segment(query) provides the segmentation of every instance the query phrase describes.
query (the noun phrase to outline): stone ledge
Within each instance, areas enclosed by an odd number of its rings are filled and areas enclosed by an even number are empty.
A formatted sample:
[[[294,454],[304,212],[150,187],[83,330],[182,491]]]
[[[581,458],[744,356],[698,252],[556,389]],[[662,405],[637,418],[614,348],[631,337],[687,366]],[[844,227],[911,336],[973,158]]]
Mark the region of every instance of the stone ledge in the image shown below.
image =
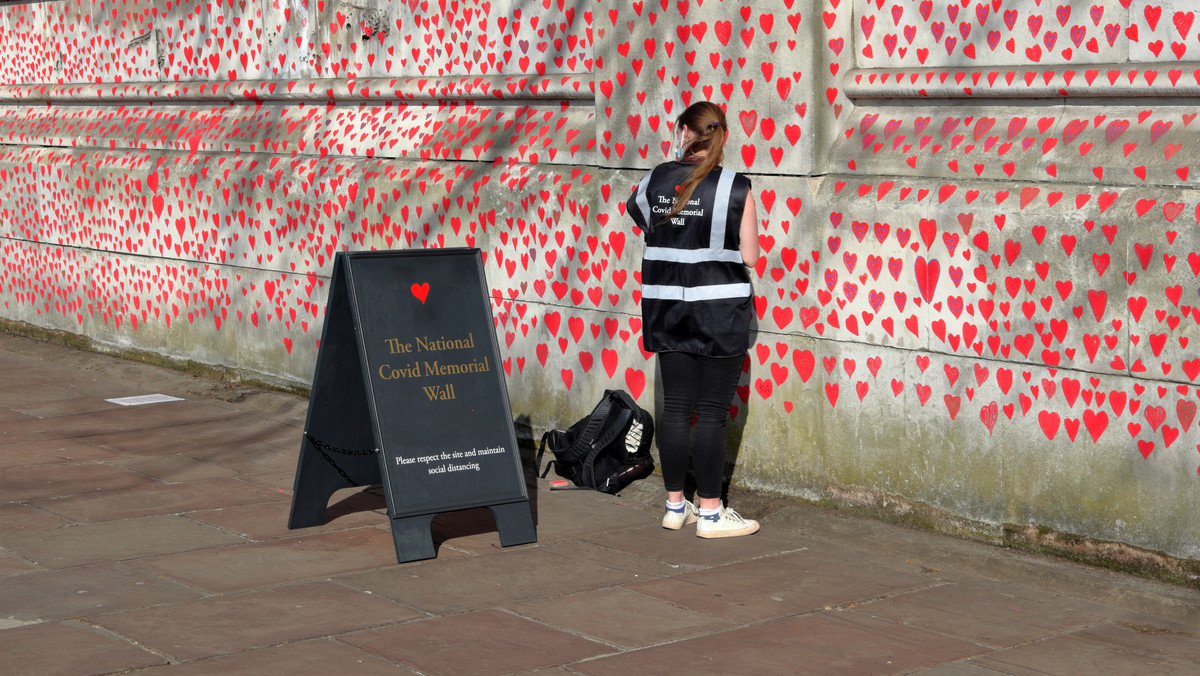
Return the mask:
[[[739,495],[739,504],[744,513],[757,517],[779,507],[772,503],[772,495],[778,496],[775,500],[800,502],[831,509],[851,515],[1002,547],[1007,547],[1041,555],[1061,558],[1099,568],[1112,570],[1191,589],[1200,589],[1200,560],[1179,558],[1129,545],[1064,532],[1038,525],[995,524],[963,517],[931,504],[868,488],[828,484],[818,491],[797,489],[781,492],[778,485],[770,488],[751,482],[740,486],[743,491],[750,491],[753,496]]]
[[[593,78],[569,74],[547,75],[509,75],[454,77],[412,77],[344,79],[301,79],[286,81],[253,81],[99,84],[29,84],[0,86],[0,105],[43,103],[179,103],[224,102],[253,104],[263,102],[399,102],[560,100],[590,102],[596,98]]]
[[[848,72],[844,92],[850,99],[956,99],[1123,98],[1200,98],[1200,62],[1166,65],[1097,64],[1079,67],[1045,66],[1033,67],[937,69],[861,69]]]
[[[1043,526],[1031,525],[1024,526],[1004,524],[1004,545],[1032,552],[1051,555],[1086,564],[1120,571],[1200,590],[1200,561],[1192,559],[1179,559],[1160,552],[1151,551],[1125,544],[1060,532]]]

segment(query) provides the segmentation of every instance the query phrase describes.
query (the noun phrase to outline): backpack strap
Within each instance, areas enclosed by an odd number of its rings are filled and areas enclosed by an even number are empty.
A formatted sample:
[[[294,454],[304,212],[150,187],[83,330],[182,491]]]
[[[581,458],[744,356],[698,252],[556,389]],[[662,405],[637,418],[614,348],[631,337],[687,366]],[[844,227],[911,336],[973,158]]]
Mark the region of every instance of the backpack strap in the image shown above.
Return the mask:
[[[557,461],[552,458],[542,469],[542,460],[547,446],[548,440],[555,431],[551,430],[544,433],[541,441],[536,459],[536,466],[541,470],[537,477],[545,479],[550,471]],[[584,486],[565,486],[561,487],[555,487],[551,490],[592,490],[588,487]]]
[[[549,440],[557,431],[549,430],[544,433],[541,440],[536,458],[536,464],[541,471],[538,478],[545,478],[554,464],[560,458],[565,462],[585,463],[596,447],[596,438],[599,434],[613,406],[612,398],[607,391],[603,398],[588,416],[582,430],[574,442],[568,447],[554,453],[555,458],[550,460],[542,470],[542,462]]]
[[[612,399],[607,394],[590,414],[582,432],[574,443],[569,447],[558,453],[565,461],[584,462],[588,456],[598,445],[598,437],[614,405]]]
[[[595,440],[582,463],[581,473],[587,484],[599,490],[604,488],[596,483],[595,468],[600,452],[609,446],[616,438],[624,433],[633,416],[633,412],[625,408],[621,407],[616,413],[615,421],[605,429],[603,435]]]
[[[633,416],[633,412],[627,409],[622,408],[615,413],[615,421],[604,428],[600,436],[596,438],[592,445],[592,449],[601,449],[606,447],[616,439],[620,435],[624,434]]]
[[[543,434],[536,458],[536,465],[540,470],[542,467],[542,459],[547,446],[548,439],[551,435],[552,431],[548,431]],[[544,469],[538,474],[539,478],[545,478],[548,474],[553,463],[553,459],[551,462],[547,463]]]

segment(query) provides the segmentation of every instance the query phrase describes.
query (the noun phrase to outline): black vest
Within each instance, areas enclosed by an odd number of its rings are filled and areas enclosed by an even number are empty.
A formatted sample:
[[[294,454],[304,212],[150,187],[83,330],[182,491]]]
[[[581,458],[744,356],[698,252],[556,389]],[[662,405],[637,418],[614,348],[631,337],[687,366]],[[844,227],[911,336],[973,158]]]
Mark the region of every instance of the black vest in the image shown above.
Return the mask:
[[[748,271],[743,263],[739,249],[741,221],[751,186],[749,178],[718,166],[698,185],[685,209],[668,221],[663,220],[673,207],[676,186],[684,181],[695,165],[683,162],[666,162],[645,174],[627,203],[627,210],[644,233],[645,243],[642,265],[643,348],[650,352],[678,351],[714,357],[738,356],[747,352],[752,309],[752,289]]]

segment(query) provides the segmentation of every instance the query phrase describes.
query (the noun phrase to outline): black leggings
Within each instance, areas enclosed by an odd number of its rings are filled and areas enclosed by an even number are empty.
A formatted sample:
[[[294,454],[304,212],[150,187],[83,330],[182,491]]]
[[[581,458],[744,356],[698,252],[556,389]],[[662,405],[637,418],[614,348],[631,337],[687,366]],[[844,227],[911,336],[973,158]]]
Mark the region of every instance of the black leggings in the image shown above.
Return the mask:
[[[656,430],[665,488],[668,492],[684,490],[689,457],[689,445],[693,453],[692,462],[698,498],[721,498],[723,488],[726,444],[726,420],[745,357],[708,357],[679,352],[658,353],[663,401],[663,412],[656,424]],[[693,414],[696,418],[694,444],[688,444]]]

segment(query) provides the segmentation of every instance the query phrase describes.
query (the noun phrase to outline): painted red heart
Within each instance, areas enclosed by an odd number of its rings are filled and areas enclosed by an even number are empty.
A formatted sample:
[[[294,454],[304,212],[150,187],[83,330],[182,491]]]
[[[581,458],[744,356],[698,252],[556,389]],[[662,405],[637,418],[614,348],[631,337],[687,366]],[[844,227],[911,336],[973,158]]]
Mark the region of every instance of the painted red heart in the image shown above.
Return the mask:
[[[923,299],[927,302],[931,302],[940,276],[940,262],[936,259],[932,259],[926,260],[923,255],[918,257],[914,265],[914,271],[919,289]]]

